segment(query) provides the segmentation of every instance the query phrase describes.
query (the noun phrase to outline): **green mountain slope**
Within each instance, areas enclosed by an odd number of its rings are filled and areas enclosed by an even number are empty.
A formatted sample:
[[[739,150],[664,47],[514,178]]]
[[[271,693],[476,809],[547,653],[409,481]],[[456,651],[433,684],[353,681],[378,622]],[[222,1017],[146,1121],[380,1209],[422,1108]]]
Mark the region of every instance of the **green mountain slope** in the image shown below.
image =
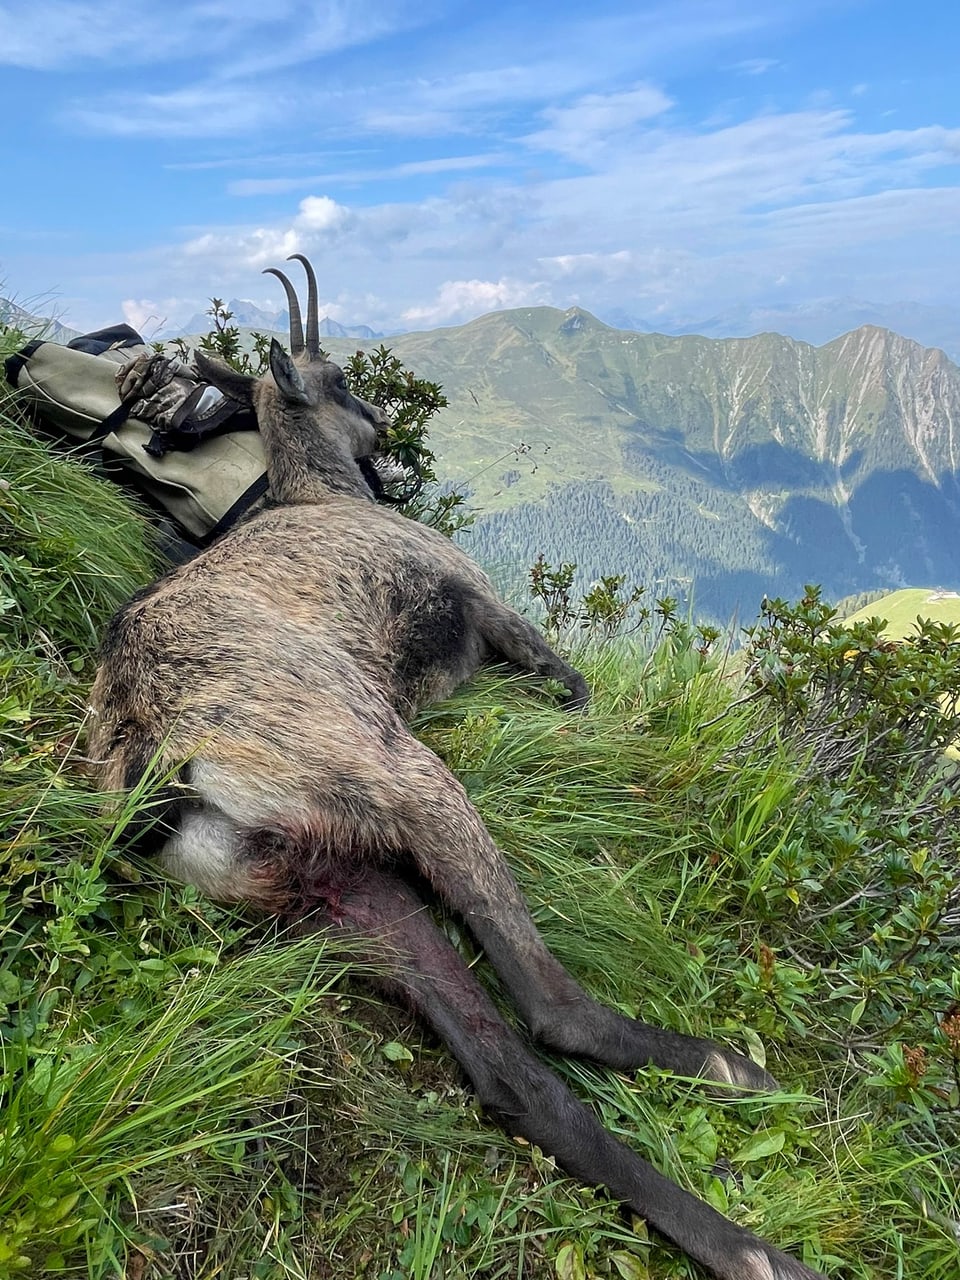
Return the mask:
[[[886,632],[891,638],[901,639],[915,633],[917,618],[928,619],[960,626],[960,595],[940,589],[912,588],[894,592],[851,615],[845,622],[850,624],[876,617],[886,619]]]
[[[383,339],[418,374],[442,383],[450,404],[431,427],[439,474],[468,494],[479,519],[467,537],[472,551],[506,577],[521,576],[541,551],[552,561],[576,561],[582,586],[603,573],[620,572],[658,593],[693,597],[697,611],[725,622],[738,613],[752,617],[763,594],[797,595],[813,580],[833,599],[924,580],[960,586],[954,549],[960,535],[960,369],[941,352],[869,324],[818,348],[774,333],[740,340],[640,333],[612,328],[579,308],[564,311],[544,307],[492,313],[463,326]],[[333,359],[344,360],[366,341],[324,338]]]
[[[868,325],[818,348],[777,335],[725,340],[632,333],[611,328],[580,309],[535,308],[490,314],[462,327],[391,338],[390,346],[419,373],[442,383],[451,403],[432,432],[442,474],[469,490],[481,517],[472,536],[474,549],[487,561],[524,566],[541,551],[550,559],[577,560],[587,580],[601,572],[624,572],[660,591],[693,590],[701,610],[722,617],[753,608],[764,592],[797,593],[805,581],[819,581],[833,597],[918,580],[953,582],[957,572],[952,547],[960,530],[960,371],[944,354]],[[356,343],[330,341],[333,357],[347,356]]]

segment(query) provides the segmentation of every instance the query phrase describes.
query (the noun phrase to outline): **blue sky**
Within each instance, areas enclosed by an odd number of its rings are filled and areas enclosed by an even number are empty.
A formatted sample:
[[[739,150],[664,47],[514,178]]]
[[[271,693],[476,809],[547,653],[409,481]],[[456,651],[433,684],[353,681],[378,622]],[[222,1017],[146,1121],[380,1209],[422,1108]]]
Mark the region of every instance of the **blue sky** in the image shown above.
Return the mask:
[[[259,272],[297,250],[311,255],[320,276],[323,310],[335,319],[389,330],[458,323],[495,308],[545,303],[665,324],[707,317],[735,306],[780,306],[833,297],[954,305],[960,262],[960,7],[938,0],[603,0],[460,3],[398,0],[209,0],[138,5],[114,0],[0,0],[0,105],[7,128],[0,221],[0,292],[26,303],[41,299],[79,329],[125,318],[150,330],[184,321],[217,294],[279,310],[278,285]]]

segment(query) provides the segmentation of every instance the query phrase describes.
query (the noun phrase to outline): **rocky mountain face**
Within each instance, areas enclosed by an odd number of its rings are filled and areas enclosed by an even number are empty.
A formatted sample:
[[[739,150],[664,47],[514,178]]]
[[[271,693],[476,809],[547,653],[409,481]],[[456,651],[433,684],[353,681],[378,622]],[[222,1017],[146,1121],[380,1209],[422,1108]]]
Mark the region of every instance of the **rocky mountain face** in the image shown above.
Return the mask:
[[[276,311],[265,311],[249,300],[233,299],[227,303],[227,308],[232,314],[231,323],[239,327],[267,333],[278,333],[285,336],[289,333],[289,313],[287,309]],[[320,334],[325,337],[370,339],[382,336],[367,325],[345,326],[327,317],[322,317],[319,322]],[[211,321],[209,315],[197,313],[185,325],[175,330],[167,331],[160,335],[162,339],[203,334],[211,328]]]
[[[945,355],[875,326],[864,326],[819,348],[776,335],[720,340],[635,333],[607,327],[585,311],[537,308],[491,314],[459,328],[391,338],[391,347],[419,373],[442,383],[451,403],[432,432],[442,474],[470,491],[481,516],[468,542],[485,560],[504,565],[529,565],[541,550],[549,559],[577,561],[586,582],[601,573],[625,573],[658,593],[693,594],[699,609],[725,619],[737,611],[751,615],[764,594],[797,594],[806,581],[820,582],[830,596],[919,583],[960,585],[960,370]]]
[[[0,297],[0,324],[21,330],[30,337],[41,336],[47,339],[65,344],[79,335],[79,331],[69,328],[55,319],[37,316],[11,300]]]

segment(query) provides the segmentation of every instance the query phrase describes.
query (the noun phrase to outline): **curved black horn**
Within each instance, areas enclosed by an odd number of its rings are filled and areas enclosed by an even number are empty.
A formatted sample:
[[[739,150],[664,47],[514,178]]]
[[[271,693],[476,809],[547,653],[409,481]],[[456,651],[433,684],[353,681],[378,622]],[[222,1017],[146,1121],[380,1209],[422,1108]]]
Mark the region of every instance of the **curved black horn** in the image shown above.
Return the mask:
[[[321,352],[319,340],[318,299],[317,282],[313,267],[307,258],[301,254],[294,254],[289,256],[288,260],[300,260],[307,274],[308,286],[307,317],[306,326],[306,349],[309,356],[315,359],[320,358]]]
[[[271,267],[264,269],[263,274],[273,274],[281,281],[287,296],[290,321],[290,339],[291,355],[295,357],[303,353],[304,349],[304,342],[303,329],[299,302],[294,287],[287,277],[279,270]]]

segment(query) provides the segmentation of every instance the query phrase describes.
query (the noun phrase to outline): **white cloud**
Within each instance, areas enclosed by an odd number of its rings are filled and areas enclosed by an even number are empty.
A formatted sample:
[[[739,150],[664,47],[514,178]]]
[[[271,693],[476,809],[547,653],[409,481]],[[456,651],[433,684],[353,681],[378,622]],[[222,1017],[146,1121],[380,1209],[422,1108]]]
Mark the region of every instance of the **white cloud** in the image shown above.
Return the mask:
[[[402,313],[401,320],[412,326],[431,326],[466,320],[489,311],[544,303],[545,297],[544,286],[540,283],[503,279],[496,281],[474,279],[470,280],[448,280],[441,284],[433,301],[427,304],[408,308]]]
[[[307,232],[316,233],[336,232],[348,225],[351,219],[350,211],[327,196],[308,196],[301,201],[295,225]]]
[[[605,228],[632,223],[634,241],[654,226],[674,242],[694,232],[715,243],[722,242],[732,228],[741,234],[747,231],[751,213],[817,200],[824,202],[860,197],[874,187],[892,188],[913,183],[920,174],[953,162],[960,131],[938,127],[871,133],[852,132],[850,116],[841,110],[759,115],[741,123],[703,133],[676,129],[656,129],[633,139],[630,148],[611,156],[601,172],[544,183],[540,198],[563,210],[571,220],[589,218],[594,249]]]
[[[857,249],[875,252],[880,243],[894,239],[915,240],[926,235],[936,235],[960,226],[960,188],[952,187],[930,188],[921,187],[874,193],[838,201],[796,205],[767,213],[762,219],[771,237],[788,238],[791,247],[808,252],[824,249],[834,252]]]
[[[41,70],[93,64],[136,66],[194,59],[199,49],[222,76],[245,78],[307,62],[319,56],[354,46],[424,20],[424,10],[389,0],[339,0],[335,3],[304,5],[294,0],[273,0],[266,6],[256,0],[164,0],[164,4],[131,5],[125,0],[8,0],[0,5],[0,63]]]
[[[781,65],[779,59],[758,57],[744,60],[734,64],[731,69],[736,72],[750,76],[760,76]]]
[[[553,269],[559,276],[570,276],[581,273],[587,273],[591,275],[601,275],[611,278],[619,278],[634,264],[634,254],[629,250],[623,249],[610,253],[593,253],[562,254],[551,257],[541,257],[538,262],[547,269]]]
[[[411,110],[404,107],[376,109],[362,113],[357,125],[369,134],[414,138],[448,137],[465,131],[465,123],[457,112],[425,109],[421,110]]]
[[[301,239],[293,228],[255,228],[247,231],[206,233],[187,242],[181,249],[186,258],[203,259],[208,271],[215,271],[219,263],[228,264],[232,271],[241,266],[253,268],[276,264],[294,253],[302,251]]]
[[[569,107],[549,107],[541,115],[547,122],[546,128],[526,136],[525,141],[532,149],[552,152],[594,166],[640,123],[663,114],[673,105],[672,100],[658,88],[641,83],[628,90],[614,93],[585,95]]]
[[[90,61],[107,62],[121,58],[140,63],[161,60],[171,54],[181,45],[182,35],[176,23],[167,20],[160,9],[140,8],[113,0],[105,0],[101,3],[78,3],[71,0],[13,0],[0,6],[0,27],[4,33],[0,45],[0,63],[27,68],[44,69]]]
[[[166,326],[169,317],[178,313],[184,304],[176,297],[158,301],[147,299],[126,299],[121,302],[121,309],[124,320],[148,340]]]
[[[244,267],[255,268],[277,264],[294,253],[321,250],[354,223],[354,216],[351,210],[326,196],[308,196],[300,202],[297,213],[288,225],[229,229],[207,232],[185,242],[179,252],[188,258],[204,260],[210,269],[226,265],[232,272]]]
[[[69,122],[85,131],[121,137],[186,138],[244,135],[282,122],[293,108],[293,99],[281,92],[274,95],[257,94],[231,85],[207,84],[157,93],[106,96],[93,105],[74,102],[65,116]]]
[[[383,167],[335,171],[311,176],[237,180],[228,185],[228,194],[240,196],[253,196],[265,194],[279,194],[325,184],[357,184],[380,181],[392,181],[412,177],[449,173],[476,171],[504,161],[504,156],[497,154],[481,154],[407,162]]]

